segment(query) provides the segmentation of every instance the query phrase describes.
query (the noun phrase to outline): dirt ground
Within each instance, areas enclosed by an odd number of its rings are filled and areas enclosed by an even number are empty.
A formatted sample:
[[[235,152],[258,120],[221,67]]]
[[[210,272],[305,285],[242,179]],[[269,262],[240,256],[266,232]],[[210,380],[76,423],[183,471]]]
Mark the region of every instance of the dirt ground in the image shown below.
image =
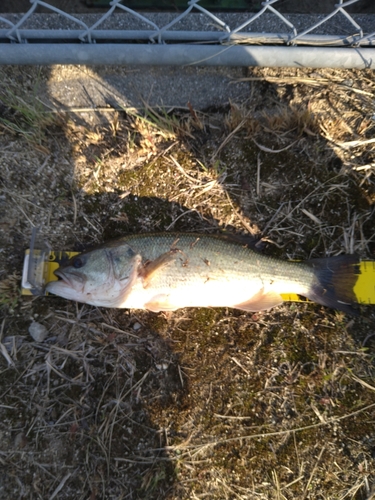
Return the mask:
[[[48,80],[48,70],[25,67],[0,69],[0,332],[0,499],[17,499],[260,499],[369,500],[375,498],[375,364],[375,306],[359,306],[357,318],[311,303],[286,303],[267,312],[249,313],[228,309],[183,309],[170,314],[98,308],[53,297],[27,297],[19,295],[23,256],[34,226],[40,226],[43,236],[53,249],[80,250],[117,236],[138,232],[167,231],[224,232],[257,238],[264,253],[286,259],[303,259],[357,252],[363,259],[375,259],[374,105],[375,87],[372,71],[249,70],[249,94],[218,109],[195,110],[189,107],[169,113],[157,108],[113,110],[109,123],[89,128],[75,120],[75,112],[61,113],[44,107],[36,92],[39,84]],[[28,332],[34,322],[46,328],[48,337],[38,342]]]

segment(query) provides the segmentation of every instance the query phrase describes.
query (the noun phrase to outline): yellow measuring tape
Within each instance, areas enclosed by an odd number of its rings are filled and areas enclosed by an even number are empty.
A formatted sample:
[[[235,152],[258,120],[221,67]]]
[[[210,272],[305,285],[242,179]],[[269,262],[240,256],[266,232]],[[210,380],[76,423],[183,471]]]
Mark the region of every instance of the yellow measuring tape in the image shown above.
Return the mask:
[[[375,304],[375,261],[362,261],[360,264],[360,269],[361,273],[354,288],[356,299],[359,304]],[[72,252],[50,251],[47,255],[41,271],[42,279],[44,284],[58,279],[53,273],[59,266],[61,262],[78,254],[80,252]],[[303,302],[308,300],[296,294],[290,294],[286,293],[282,295],[284,301]],[[22,289],[22,295],[32,295],[31,286],[30,288],[23,278]],[[29,249],[25,253],[25,263],[29,254]]]
[[[53,272],[57,270],[61,262],[71,258],[80,252],[51,251],[46,253],[45,258],[38,263],[37,275],[38,273],[37,280],[41,286],[51,281],[55,281],[58,279]],[[27,281],[27,271],[29,263],[30,251],[29,249],[25,251],[24,269],[22,278],[21,295],[43,295],[43,293],[34,293],[32,284]]]

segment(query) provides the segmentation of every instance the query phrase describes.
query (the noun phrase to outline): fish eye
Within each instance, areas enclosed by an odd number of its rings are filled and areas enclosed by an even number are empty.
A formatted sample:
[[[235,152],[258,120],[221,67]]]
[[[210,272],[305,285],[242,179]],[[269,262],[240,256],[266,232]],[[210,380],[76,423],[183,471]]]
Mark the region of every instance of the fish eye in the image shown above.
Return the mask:
[[[84,261],[81,257],[77,257],[73,260],[72,264],[74,268],[78,269],[84,266]]]

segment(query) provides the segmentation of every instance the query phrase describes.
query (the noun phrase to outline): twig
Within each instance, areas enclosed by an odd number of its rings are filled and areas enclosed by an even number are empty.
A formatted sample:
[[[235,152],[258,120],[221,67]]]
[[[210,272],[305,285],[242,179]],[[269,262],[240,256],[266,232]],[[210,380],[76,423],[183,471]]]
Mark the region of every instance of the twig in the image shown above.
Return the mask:
[[[7,361],[8,365],[14,367],[15,365],[13,361],[9,355],[5,346],[2,342],[1,340],[2,340],[5,323],[5,318],[4,318],[1,325],[0,334],[0,349],[1,353]]]
[[[75,226],[76,225],[77,215],[77,203],[76,198],[73,193],[72,191],[72,196],[74,207],[74,208],[73,225]]]
[[[258,197],[260,197],[260,171],[261,167],[260,152],[257,156],[257,177],[256,192]]]
[[[170,230],[179,219],[189,213],[190,213],[194,212],[199,213],[195,208],[186,211],[182,213],[175,219],[172,222],[166,229],[166,231]]]
[[[49,500],[53,500],[63,488],[68,479],[71,477],[72,473],[73,472],[69,472],[61,481],[50,497]]]

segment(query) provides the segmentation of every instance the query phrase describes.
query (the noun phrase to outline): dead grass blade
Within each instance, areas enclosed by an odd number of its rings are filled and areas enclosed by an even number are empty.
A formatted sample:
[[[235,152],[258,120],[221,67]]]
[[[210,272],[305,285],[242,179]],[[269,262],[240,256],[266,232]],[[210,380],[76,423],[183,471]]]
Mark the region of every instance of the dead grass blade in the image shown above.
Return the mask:
[[[167,451],[175,452],[179,450],[180,452],[191,453],[193,450],[195,454],[200,453],[213,447],[219,445],[226,443],[240,442],[252,439],[268,438],[270,437],[286,435],[288,434],[301,432],[312,429],[324,426],[350,418],[351,418],[375,407],[375,402],[351,413],[338,417],[332,417],[324,421],[321,421],[315,424],[288,429],[280,431],[260,433],[235,437],[224,439],[220,439],[215,441],[197,445],[180,445],[166,447]]]
[[[235,128],[232,132],[229,133],[229,134],[220,145],[212,156],[210,161],[211,163],[212,164],[221,151],[230,141],[245,125],[247,121],[250,114],[249,112]]]
[[[362,140],[358,140],[343,142],[335,142],[335,145],[343,149],[349,149],[359,147],[366,145],[375,143],[375,138],[371,138],[373,139]]]
[[[325,450],[325,446],[323,446],[315,463],[313,469],[307,482],[303,493],[302,500],[304,500],[307,496],[309,492],[309,488],[312,481],[315,473],[319,464],[323,454]]]
[[[254,143],[255,143],[258,148],[265,152],[270,153],[280,153],[289,149],[298,143],[299,139],[296,140],[287,146],[283,148],[279,149],[271,149],[264,146],[260,144],[253,138],[252,139]]]

